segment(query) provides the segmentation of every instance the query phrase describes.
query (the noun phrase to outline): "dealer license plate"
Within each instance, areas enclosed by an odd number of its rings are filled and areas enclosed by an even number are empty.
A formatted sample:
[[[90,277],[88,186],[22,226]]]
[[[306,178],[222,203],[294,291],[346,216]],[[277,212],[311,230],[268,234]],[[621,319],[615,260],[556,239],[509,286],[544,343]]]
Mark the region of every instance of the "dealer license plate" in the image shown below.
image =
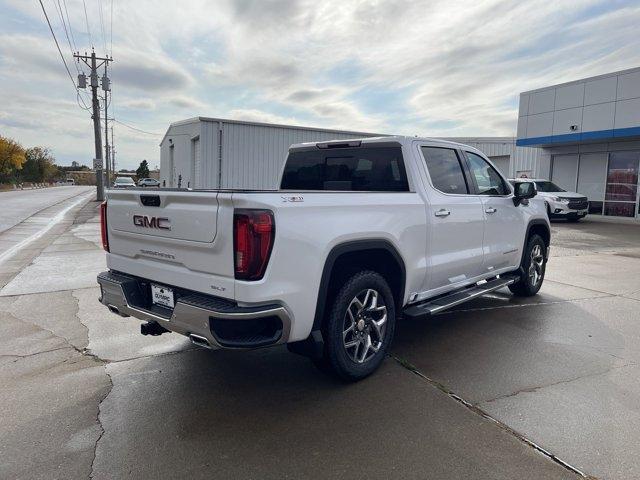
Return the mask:
[[[174,308],[174,295],[173,290],[164,286],[157,285],[155,284],[151,284],[152,302],[155,304],[170,308]]]

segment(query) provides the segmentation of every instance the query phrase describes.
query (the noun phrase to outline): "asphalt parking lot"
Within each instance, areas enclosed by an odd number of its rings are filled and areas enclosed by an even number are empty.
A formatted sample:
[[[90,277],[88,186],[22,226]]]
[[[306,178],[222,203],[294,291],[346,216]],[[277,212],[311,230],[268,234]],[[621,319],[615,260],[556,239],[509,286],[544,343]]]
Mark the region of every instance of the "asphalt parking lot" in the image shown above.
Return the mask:
[[[343,384],[317,371],[307,360],[277,348],[240,353],[196,349],[183,337],[172,334],[152,338],[139,335],[139,321],[116,317],[99,304],[95,274],[105,267],[99,243],[96,202],[84,204],[74,197],[52,205],[45,213],[50,219],[64,210],[61,221],[0,265],[0,466],[0,478],[328,478],[573,479],[584,475],[605,479],[640,479],[640,225],[606,223],[588,218],[579,224],[553,223],[552,252],[543,289],[535,298],[517,299],[502,290],[425,321],[401,321],[391,355],[377,374],[357,384]],[[24,221],[0,233],[0,243],[20,228]]]

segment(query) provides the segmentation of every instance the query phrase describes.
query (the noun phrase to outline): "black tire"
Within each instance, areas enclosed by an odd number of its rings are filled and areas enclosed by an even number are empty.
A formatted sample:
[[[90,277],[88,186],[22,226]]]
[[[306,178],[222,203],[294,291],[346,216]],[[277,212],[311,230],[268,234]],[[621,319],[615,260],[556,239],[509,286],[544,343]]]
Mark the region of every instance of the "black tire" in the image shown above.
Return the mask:
[[[544,278],[546,267],[546,244],[540,235],[534,234],[529,237],[521,262],[521,269],[523,273],[517,282],[509,286],[510,291],[517,296],[529,297],[535,295],[541,288]],[[532,268],[536,270],[537,276],[532,276]],[[538,261],[539,255],[542,255],[542,259]],[[532,266],[535,261],[536,265]]]
[[[334,298],[330,307],[330,313],[323,326],[323,334],[325,345],[323,357],[314,363],[323,371],[328,371],[347,381],[358,381],[372,374],[380,365],[384,359],[393,338],[396,318],[393,294],[384,277],[374,271],[361,271],[349,277],[343,284]],[[382,321],[381,307],[385,307],[386,319],[377,329],[373,324]],[[376,302],[376,310],[365,308],[372,305],[374,294],[369,292],[375,292]],[[357,298],[364,307],[359,311],[358,304],[353,302]],[[357,346],[348,347],[345,345],[361,341]],[[366,345],[367,335],[371,346]],[[345,335],[343,335],[349,328],[354,328]],[[380,339],[379,331],[383,331]],[[352,313],[349,317],[348,308]],[[349,323],[351,327],[344,327]],[[361,356],[363,361],[358,361]]]

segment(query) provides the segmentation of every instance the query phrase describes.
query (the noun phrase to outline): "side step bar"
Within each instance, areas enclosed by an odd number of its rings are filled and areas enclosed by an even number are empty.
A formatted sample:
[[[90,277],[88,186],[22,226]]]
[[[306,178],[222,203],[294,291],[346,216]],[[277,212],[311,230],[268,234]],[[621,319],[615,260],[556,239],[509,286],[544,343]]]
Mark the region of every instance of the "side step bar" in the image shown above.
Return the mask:
[[[435,314],[493,291],[512,284],[518,280],[518,277],[514,275],[503,275],[501,277],[457,291],[416,304],[408,306],[403,312],[404,316],[411,318],[417,318]]]

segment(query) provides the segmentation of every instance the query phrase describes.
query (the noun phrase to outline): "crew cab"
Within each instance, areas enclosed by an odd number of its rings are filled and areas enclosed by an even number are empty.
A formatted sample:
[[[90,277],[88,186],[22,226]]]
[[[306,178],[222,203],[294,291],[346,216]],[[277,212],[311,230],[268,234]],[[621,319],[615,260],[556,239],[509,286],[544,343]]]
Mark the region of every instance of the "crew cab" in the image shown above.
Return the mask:
[[[518,182],[512,187],[480,150],[461,144],[424,138],[394,136],[291,145],[282,173],[279,190],[258,190],[110,189],[101,210],[101,233],[109,270],[97,276],[101,289],[100,301],[114,313],[143,320],[141,333],[155,336],[171,330],[187,336],[196,344],[207,348],[248,349],[286,343],[291,351],[309,356],[315,363],[347,380],[360,380],[375,371],[389,349],[398,316],[427,317],[491,291],[507,286],[515,295],[530,296],[538,293],[544,278],[550,240],[549,222],[543,203],[528,200],[536,194],[533,182]]]
[[[543,200],[550,219],[564,219],[570,222],[577,222],[588,214],[589,206],[588,198],[581,194],[567,191],[548,180],[540,179],[528,179],[518,178],[509,180],[512,185],[521,181],[533,182],[536,188],[538,197]]]

